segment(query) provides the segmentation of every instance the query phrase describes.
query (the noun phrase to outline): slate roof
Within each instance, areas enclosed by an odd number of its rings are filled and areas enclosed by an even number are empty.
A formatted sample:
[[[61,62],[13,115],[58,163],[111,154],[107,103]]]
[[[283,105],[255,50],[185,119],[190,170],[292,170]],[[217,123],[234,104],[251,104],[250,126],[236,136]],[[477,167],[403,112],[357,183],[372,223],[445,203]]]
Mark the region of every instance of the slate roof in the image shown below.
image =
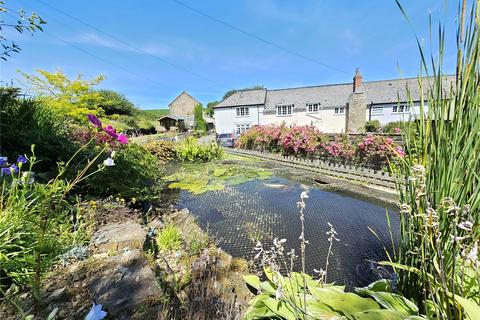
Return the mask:
[[[344,83],[342,84],[336,84],[304,87],[280,89],[268,90],[265,89],[245,90],[238,91],[214,107],[224,107],[265,104],[265,111],[274,110],[277,105],[288,104],[294,104],[297,110],[304,109],[306,103],[321,103],[323,107],[333,107],[346,105],[353,90],[353,83]],[[418,86],[418,78],[401,79],[363,82],[361,87],[366,96],[366,100],[368,104],[372,103],[377,104],[402,102],[407,101],[407,87],[412,97],[413,101],[420,101],[420,94]],[[455,77],[450,75],[444,77],[444,88],[448,88],[449,84],[454,81]],[[425,92],[427,88],[429,81],[425,78],[423,84]]]
[[[221,102],[213,108],[217,108],[235,106],[261,105],[263,105],[265,102],[266,89],[248,89],[244,90],[241,90],[234,93],[226,99]]]

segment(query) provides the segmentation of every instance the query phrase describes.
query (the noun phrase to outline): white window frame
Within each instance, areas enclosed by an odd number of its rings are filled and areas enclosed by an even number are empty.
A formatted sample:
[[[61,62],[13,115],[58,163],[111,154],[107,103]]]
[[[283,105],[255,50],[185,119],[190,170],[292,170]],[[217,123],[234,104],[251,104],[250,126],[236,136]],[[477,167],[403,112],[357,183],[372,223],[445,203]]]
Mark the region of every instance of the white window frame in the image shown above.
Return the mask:
[[[337,115],[341,115],[345,114],[345,107],[335,107],[334,110],[334,114]]]
[[[306,109],[307,113],[319,113],[321,106],[321,104],[319,103],[307,103],[306,105]]]
[[[249,108],[247,107],[237,107],[236,110],[236,116],[239,117],[245,117],[249,116]]]
[[[290,105],[277,105],[276,108],[277,116],[281,116],[282,117],[287,116],[291,116],[293,113],[294,105],[292,104]]]
[[[399,105],[394,105],[392,109],[392,113],[398,114],[405,113],[410,113],[410,105],[406,104],[401,104]]]
[[[371,113],[372,117],[374,115],[383,115],[384,113],[384,107],[382,106],[372,106],[371,109]]]
[[[235,130],[236,134],[240,135],[247,131],[249,128],[250,130],[250,124],[237,124]]]

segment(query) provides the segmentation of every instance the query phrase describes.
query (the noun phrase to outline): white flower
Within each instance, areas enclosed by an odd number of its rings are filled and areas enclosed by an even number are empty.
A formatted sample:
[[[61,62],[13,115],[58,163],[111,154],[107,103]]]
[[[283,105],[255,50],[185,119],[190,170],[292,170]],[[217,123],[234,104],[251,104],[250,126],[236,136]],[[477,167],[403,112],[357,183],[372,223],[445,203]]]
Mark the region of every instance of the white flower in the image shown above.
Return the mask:
[[[275,299],[277,300],[280,300],[281,299],[283,295],[282,288],[279,286],[276,291],[275,295]]]
[[[301,199],[305,199],[309,198],[308,193],[307,191],[303,191],[300,196]]]
[[[115,165],[114,160],[110,157],[105,160],[104,161],[104,165],[107,166],[113,166]]]
[[[464,221],[459,224],[458,225],[459,228],[464,230],[467,231],[471,231],[473,226],[473,223],[469,221]]]
[[[105,318],[107,314],[108,313],[102,310],[102,305],[100,304],[96,305],[94,302],[90,311],[87,315],[85,319],[86,320],[101,320]]]
[[[466,256],[466,260],[471,262],[474,264],[477,262],[478,258],[478,242],[475,242],[472,248],[468,254]]]

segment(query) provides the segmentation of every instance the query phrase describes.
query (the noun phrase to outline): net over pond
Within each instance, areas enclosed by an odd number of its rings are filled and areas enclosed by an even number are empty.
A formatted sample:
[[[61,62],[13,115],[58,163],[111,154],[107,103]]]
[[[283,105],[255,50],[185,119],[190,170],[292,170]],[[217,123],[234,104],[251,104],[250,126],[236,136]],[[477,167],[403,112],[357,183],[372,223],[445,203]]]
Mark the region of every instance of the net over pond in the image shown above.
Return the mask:
[[[398,213],[389,211],[390,223],[392,234],[391,238],[386,216],[386,209],[377,205],[337,193],[327,192],[311,187],[308,192],[309,198],[305,200],[306,204],[305,215],[305,238],[310,242],[307,246],[306,265],[307,273],[314,275],[313,269],[324,268],[329,245],[327,232],[331,223],[337,232],[340,241],[334,241],[327,280],[351,286],[361,286],[379,278],[389,276],[387,271],[372,262],[386,260],[385,247],[391,252],[392,242],[397,243],[398,239],[399,222]],[[273,177],[267,180],[256,180],[233,186],[226,186],[224,190],[212,191],[195,195],[185,191],[180,193],[179,207],[186,207],[198,218],[199,224],[218,240],[221,248],[234,256],[250,259],[254,254],[255,239],[259,239],[268,248],[275,237],[288,239],[285,245],[286,252],[294,247],[298,256],[300,252],[300,241],[301,225],[297,205],[304,187],[298,183],[278,177]],[[381,241],[379,241],[369,228],[375,231]],[[297,269],[301,260],[297,259]]]

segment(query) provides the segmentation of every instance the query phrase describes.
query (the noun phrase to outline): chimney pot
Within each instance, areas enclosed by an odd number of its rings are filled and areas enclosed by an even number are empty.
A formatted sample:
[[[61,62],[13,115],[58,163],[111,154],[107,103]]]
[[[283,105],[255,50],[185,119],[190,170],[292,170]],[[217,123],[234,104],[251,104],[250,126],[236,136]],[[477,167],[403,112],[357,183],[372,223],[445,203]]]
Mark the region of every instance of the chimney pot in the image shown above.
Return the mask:
[[[355,75],[353,79],[353,92],[358,92],[360,89],[362,85],[362,76],[359,68],[356,68],[356,72]]]

